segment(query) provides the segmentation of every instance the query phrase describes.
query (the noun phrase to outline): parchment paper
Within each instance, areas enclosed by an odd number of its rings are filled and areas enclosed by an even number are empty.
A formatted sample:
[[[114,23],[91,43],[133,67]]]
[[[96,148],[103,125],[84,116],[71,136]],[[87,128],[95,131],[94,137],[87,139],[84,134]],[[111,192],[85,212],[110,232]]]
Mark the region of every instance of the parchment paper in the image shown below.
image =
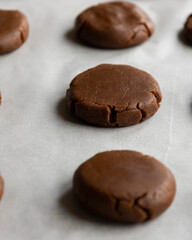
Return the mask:
[[[5,182],[5,190],[3,198],[0,204],[0,240],[73,240],[124,239],[139,240],[144,238],[151,240],[192,240],[192,143],[191,139],[192,133],[192,48],[184,43],[180,33],[186,18],[192,12],[192,0],[147,0],[133,1],[146,10],[156,24],[156,32],[149,41],[137,47],[120,50],[106,50],[96,49],[84,46],[75,41],[72,31],[74,20],[78,13],[90,6],[101,1],[91,0],[0,0],[0,9],[18,9],[25,13],[30,23],[30,35],[28,41],[18,50],[10,54],[0,56],[0,88],[3,98],[0,110],[0,170]],[[86,213],[75,203],[71,190],[73,173],[81,163],[99,152],[113,149],[125,149],[136,150],[154,156],[169,167],[175,176],[177,183],[177,195],[171,207],[160,217],[150,222],[138,225],[116,224],[109,223]],[[152,118],[138,125],[126,128],[106,129],[90,126],[81,123],[71,116],[65,106],[65,93],[71,80],[79,73],[101,63],[129,64],[151,73],[159,83],[162,91],[163,97],[161,108]]]

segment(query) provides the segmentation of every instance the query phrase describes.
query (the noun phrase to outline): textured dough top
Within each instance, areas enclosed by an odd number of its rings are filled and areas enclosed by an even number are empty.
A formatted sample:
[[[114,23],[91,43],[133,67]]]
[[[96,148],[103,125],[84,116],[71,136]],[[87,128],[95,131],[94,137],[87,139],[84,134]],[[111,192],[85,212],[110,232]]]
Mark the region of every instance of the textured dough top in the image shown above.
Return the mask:
[[[136,198],[143,195],[143,194],[156,193],[156,194],[168,191],[172,191],[172,187],[169,183],[174,183],[174,179],[171,173],[162,163],[151,157],[138,152],[125,150],[123,151],[111,151],[100,153],[96,155],[81,165],[78,172],[81,176],[88,184],[94,188],[111,194],[115,197],[120,198],[125,198],[127,199]]]
[[[86,202],[85,197],[89,197],[87,204],[89,204],[89,199],[91,199],[91,193],[97,192],[97,196],[104,196],[109,199],[115,200],[114,207],[114,215],[116,219],[127,219],[129,211],[123,216],[123,212],[120,212],[122,207],[126,205],[129,210],[139,207],[144,213],[138,219],[141,221],[154,218],[163,212],[171,203],[174,197],[176,189],[175,179],[169,169],[165,167],[162,163],[151,157],[138,152],[125,150],[123,151],[112,151],[100,153],[83,163],[77,170],[74,177],[75,190],[81,200]],[[95,204],[95,208],[100,212],[99,204]]]
[[[117,110],[123,111],[124,109],[131,110],[136,108],[138,103],[146,102],[151,99],[155,99],[159,103],[161,100],[161,92],[158,84],[154,78],[149,74],[145,72],[130,66],[126,65],[103,64],[88,70],[80,74],[74,79],[70,85],[70,95],[72,99],[78,102],[86,101],[92,103],[100,105],[106,105],[114,108]]]
[[[141,8],[136,5],[132,3],[124,2],[108,2],[106,3],[102,3],[95,6],[89,8],[83,12],[77,17],[76,22],[76,27],[77,33],[81,39],[87,41],[87,42],[96,46],[111,48],[119,47],[120,48],[138,44],[144,41],[151,36],[154,31],[154,25],[152,21],[148,16]],[[135,36],[140,32],[142,35]]]

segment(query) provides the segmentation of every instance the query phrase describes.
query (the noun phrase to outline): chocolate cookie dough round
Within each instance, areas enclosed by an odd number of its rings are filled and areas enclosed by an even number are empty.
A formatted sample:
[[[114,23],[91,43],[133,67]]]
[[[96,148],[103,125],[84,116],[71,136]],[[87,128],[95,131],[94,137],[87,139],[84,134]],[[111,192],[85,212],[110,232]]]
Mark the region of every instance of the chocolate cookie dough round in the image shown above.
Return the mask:
[[[76,19],[75,28],[78,38],[84,42],[88,44],[96,47],[107,48],[123,48],[132,46],[137,45],[145,41],[153,34],[154,30],[154,25],[152,21],[146,13],[140,8],[136,5],[132,3],[126,2],[105,2],[89,8],[81,13]]]
[[[2,177],[0,175],[0,199],[1,199],[3,194],[4,188],[4,182]]]
[[[161,92],[158,84],[154,78],[150,74],[130,66],[124,65],[103,64],[88,70],[76,76],[70,85],[70,87],[67,92],[67,103],[72,112],[78,117],[92,124],[105,127],[124,126],[128,126],[139,123],[145,120],[154,114],[158,110],[161,99]]]
[[[176,190],[176,184],[173,176],[169,169],[165,167],[162,163],[151,157],[138,152],[130,151],[112,151],[100,153],[83,163],[76,171],[74,175],[73,184],[74,193],[84,208],[99,216],[113,220],[127,222],[141,222],[155,218],[165,211],[170,205],[174,198]]]
[[[24,14],[19,11],[13,10],[0,10],[0,54],[2,54],[10,52],[17,49],[18,48],[25,42],[28,36],[29,28],[27,20]]]
[[[185,23],[184,29],[185,35],[188,41],[190,41],[192,44],[192,13],[187,19]]]

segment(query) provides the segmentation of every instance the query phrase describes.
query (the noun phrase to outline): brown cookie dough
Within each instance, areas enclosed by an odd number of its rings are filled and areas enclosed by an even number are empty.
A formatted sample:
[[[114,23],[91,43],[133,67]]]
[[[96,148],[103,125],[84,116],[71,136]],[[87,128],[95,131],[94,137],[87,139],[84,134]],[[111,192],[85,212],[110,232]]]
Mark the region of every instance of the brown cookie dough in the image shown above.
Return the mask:
[[[28,36],[29,28],[27,20],[23,13],[19,11],[13,10],[0,10],[0,54],[2,54],[10,52],[15,50],[21,46],[26,40]]]
[[[123,150],[125,151],[112,151],[100,153],[83,163],[76,171],[74,175],[73,184],[74,193],[81,203],[83,207],[95,214],[112,220],[128,222],[141,222],[155,218],[166,210],[172,202],[174,198],[176,190],[176,184],[173,176],[169,169],[165,167],[162,163],[151,157],[137,152]]]
[[[96,47],[107,48],[123,48],[132,46],[137,45],[145,41],[153,34],[154,30],[154,25],[152,21],[146,13],[140,8],[136,5],[132,3],[124,2],[108,2],[106,3],[102,3],[95,6],[89,8],[81,13],[76,19],[75,28],[78,38],[84,42],[88,44]]]
[[[0,199],[1,199],[3,194],[4,188],[4,182],[2,177],[0,175]]]
[[[75,115],[89,123],[100,126],[108,127],[133,125],[145,120],[154,114],[158,110],[161,99],[161,92],[158,84],[150,74],[130,66],[124,65],[103,64],[88,70],[76,76],[70,85],[70,87],[67,92],[67,97],[66,97],[68,106]]]
[[[186,39],[192,43],[192,13],[187,19],[184,27],[184,31],[185,33]]]

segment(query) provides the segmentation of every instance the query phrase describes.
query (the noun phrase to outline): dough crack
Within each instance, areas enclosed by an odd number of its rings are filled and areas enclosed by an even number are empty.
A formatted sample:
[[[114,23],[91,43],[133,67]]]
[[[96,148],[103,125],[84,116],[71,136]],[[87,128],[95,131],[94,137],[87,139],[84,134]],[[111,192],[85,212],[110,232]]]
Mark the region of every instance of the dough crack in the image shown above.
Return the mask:
[[[135,31],[133,29],[133,35],[132,36],[128,41],[128,42],[133,41],[136,36],[138,32],[142,32],[146,33],[146,31],[144,31],[144,29]],[[147,32],[148,36],[150,36],[151,35],[148,29],[148,28],[145,27],[147,26],[146,25],[142,23],[141,25],[145,25],[143,26],[146,28]]]
[[[80,99],[82,100],[72,100],[71,103],[71,112],[76,113],[76,106],[77,104],[81,104],[85,99]]]
[[[119,211],[120,200],[121,201],[120,199],[115,199],[115,208],[114,208],[116,212],[118,212],[119,215],[121,215],[121,213]]]
[[[147,31],[149,38],[152,34],[148,26],[144,21],[143,23],[140,24],[143,25]]]
[[[162,100],[161,99],[157,93],[156,91],[150,91],[151,95],[152,93],[156,99],[157,103],[160,104],[158,103]]]
[[[150,219],[151,218],[151,214],[149,210],[141,205],[140,200],[144,199],[147,195],[148,194],[147,192],[141,195],[141,196],[134,199],[129,200],[127,199],[123,199],[115,198],[113,197],[115,202],[114,203],[114,209],[120,216],[122,215],[120,209],[121,202],[127,202],[128,205],[129,203],[130,209],[130,210],[136,208],[134,207],[141,209],[145,216],[146,217],[142,220],[145,221],[146,221]]]
[[[110,109],[110,115],[109,122],[111,123],[115,123],[116,121],[116,114],[115,107],[113,106],[114,107],[108,106]]]
[[[139,197],[135,199],[134,204],[134,206],[136,206],[142,210],[146,215],[146,218],[143,220],[145,221],[149,220],[151,218],[151,214],[149,210],[141,205],[139,202],[141,200],[145,198],[146,198],[147,194],[147,192],[145,193]]]
[[[23,35],[23,30],[21,29],[19,29],[21,42],[24,43],[25,42],[24,33]]]
[[[147,115],[145,111],[139,107],[139,102],[136,107],[140,112],[142,116],[140,120],[140,122],[144,121],[145,120]]]

